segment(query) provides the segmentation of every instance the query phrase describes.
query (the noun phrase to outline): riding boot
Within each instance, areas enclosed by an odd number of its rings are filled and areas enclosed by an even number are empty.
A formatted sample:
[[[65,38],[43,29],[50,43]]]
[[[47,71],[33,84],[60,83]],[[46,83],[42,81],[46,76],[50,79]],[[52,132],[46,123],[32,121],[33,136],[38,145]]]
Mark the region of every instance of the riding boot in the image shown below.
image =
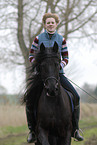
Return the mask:
[[[75,107],[73,117],[73,137],[78,141],[83,141],[84,139],[79,133],[79,119],[80,113],[80,109],[79,105]]]
[[[27,138],[27,142],[30,143],[34,143],[36,141],[35,128],[36,125],[35,120],[35,113],[31,112],[30,109],[29,110],[26,104],[26,113],[27,119],[28,127],[30,131]]]

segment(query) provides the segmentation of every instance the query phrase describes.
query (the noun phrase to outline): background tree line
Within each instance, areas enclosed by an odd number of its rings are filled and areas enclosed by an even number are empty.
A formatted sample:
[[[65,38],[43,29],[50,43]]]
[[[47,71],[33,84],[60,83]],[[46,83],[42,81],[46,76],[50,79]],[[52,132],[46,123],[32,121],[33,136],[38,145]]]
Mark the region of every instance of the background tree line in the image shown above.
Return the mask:
[[[94,85],[90,85],[86,83],[85,83],[82,88],[86,91],[84,92],[80,90],[79,91],[81,98],[82,103],[83,102],[90,103],[97,103],[97,86],[95,87]],[[87,93],[88,93],[88,94],[87,95]]]
[[[78,89],[78,91],[81,97],[81,102],[86,103],[97,103],[97,85],[96,88],[94,85],[90,85],[86,83],[82,86],[82,89],[83,89],[89,94],[93,96],[93,97],[90,96],[85,93],[85,92],[77,87],[76,89]],[[20,102],[20,99],[18,95],[16,94],[12,94],[14,95],[10,94],[7,94],[7,91],[4,87],[0,86],[0,104],[16,104]],[[96,100],[94,99],[95,97],[96,99]]]

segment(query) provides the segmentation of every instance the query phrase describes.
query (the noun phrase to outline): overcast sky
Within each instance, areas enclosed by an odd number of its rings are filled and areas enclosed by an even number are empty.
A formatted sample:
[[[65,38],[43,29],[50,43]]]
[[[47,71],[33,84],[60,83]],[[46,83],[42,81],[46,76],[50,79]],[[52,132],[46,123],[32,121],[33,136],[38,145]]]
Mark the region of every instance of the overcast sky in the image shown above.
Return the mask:
[[[68,66],[66,67],[71,67],[70,65],[72,62],[73,56],[75,60],[74,65],[75,68],[75,63],[77,63],[78,68],[78,72],[73,73],[76,74],[76,79],[74,76],[74,81],[81,86],[85,83],[91,84],[93,85],[97,85],[97,81],[96,77],[97,71],[97,45],[95,44],[93,45],[91,40],[91,46],[89,41],[88,43],[88,40],[83,39],[81,39],[83,40],[79,41],[79,43],[74,42],[76,43],[72,45],[72,42],[67,42],[69,43],[68,46],[69,44],[68,50],[69,48],[70,61]],[[77,77],[78,74],[79,74],[81,75]]]

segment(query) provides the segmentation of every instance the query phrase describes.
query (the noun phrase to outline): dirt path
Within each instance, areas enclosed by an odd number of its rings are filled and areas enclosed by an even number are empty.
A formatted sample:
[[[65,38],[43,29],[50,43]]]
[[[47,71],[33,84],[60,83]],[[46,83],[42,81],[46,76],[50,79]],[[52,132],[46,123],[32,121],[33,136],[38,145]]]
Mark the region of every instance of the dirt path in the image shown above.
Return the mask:
[[[3,138],[0,138],[0,145],[9,145],[13,143],[13,145],[18,145],[16,144],[23,145],[28,145],[30,144],[28,144],[26,140],[27,136],[25,135],[28,135],[24,133],[24,134],[10,135],[7,136]],[[30,145],[35,145],[33,143],[31,144]],[[18,143],[19,141],[20,139],[20,143]]]
[[[92,136],[89,140],[85,142],[85,145],[97,145],[97,138],[94,134],[94,136]]]
[[[0,138],[0,145],[35,145],[32,143],[33,144],[28,144],[26,140],[27,138],[27,133],[24,133],[20,134],[12,134],[2,138]],[[84,142],[84,145],[97,145],[97,136],[93,135],[92,137],[87,140],[89,141]],[[82,128],[84,131],[84,129],[87,130],[91,128],[93,128],[97,127],[97,126],[90,126],[88,127]]]
[[[18,144],[20,145],[29,145],[27,142],[26,141],[26,134],[20,134],[16,135],[9,135],[4,138],[0,138],[0,145],[9,145],[13,143],[14,142],[19,141],[20,138],[24,138],[25,141],[22,141],[22,142]],[[97,145],[97,138],[94,134],[94,136],[92,136],[89,140],[84,143],[84,145]],[[15,145],[17,145],[18,143],[15,143]],[[34,145],[33,143],[31,144],[30,145]],[[7,142],[11,141],[10,142],[10,143]]]

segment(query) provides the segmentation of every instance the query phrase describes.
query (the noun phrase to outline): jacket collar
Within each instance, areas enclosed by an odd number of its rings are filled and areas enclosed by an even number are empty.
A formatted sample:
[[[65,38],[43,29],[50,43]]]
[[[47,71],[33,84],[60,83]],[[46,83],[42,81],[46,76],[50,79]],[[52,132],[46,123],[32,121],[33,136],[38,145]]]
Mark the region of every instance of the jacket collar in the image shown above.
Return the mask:
[[[49,38],[49,35],[46,29],[45,28],[45,32],[48,38]],[[52,37],[55,37],[57,33],[57,30],[56,30]]]

